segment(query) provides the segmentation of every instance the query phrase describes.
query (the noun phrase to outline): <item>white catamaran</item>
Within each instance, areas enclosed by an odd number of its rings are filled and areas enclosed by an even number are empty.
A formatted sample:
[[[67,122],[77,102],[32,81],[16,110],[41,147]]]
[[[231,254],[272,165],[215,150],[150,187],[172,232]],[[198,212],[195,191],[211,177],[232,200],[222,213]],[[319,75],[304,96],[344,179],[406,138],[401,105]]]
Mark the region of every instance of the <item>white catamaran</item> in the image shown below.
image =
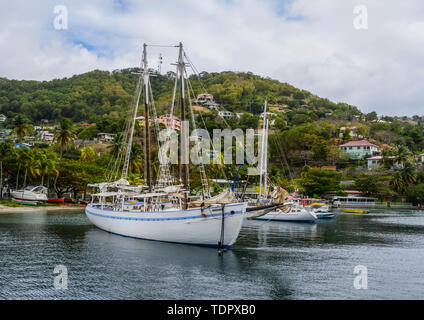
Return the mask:
[[[133,106],[134,110],[127,127],[127,132],[124,137],[126,147],[125,156],[120,178],[111,176],[110,181],[90,186],[99,188],[100,192],[92,195],[92,202],[86,206],[86,215],[93,224],[99,228],[114,234],[142,239],[215,247],[222,249],[230,246],[236,241],[242,225],[247,204],[236,200],[233,193],[229,190],[210,198],[206,177],[202,166],[201,169],[204,191],[202,199],[192,199],[190,195],[188,163],[181,161],[180,167],[180,176],[181,184],[175,186],[170,183],[169,164],[161,164],[155,186],[151,174],[151,166],[149,108],[151,104],[154,117],[156,116],[149,78],[149,72],[147,62],[147,45],[144,43],[142,66],[135,95]],[[127,179],[134,131],[138,110],[138,106],[142,91],[144,96],[145,114],[145,142],[146,186],[131,186]],[[185,81],[187,63],[183,57],[187,57],[180,42],[176,76],[170,116],[172,117],[177,85],[179,81],[179,101],[181,113],[181,121],[185,121],[185,102],[186,90],[191,107],[188,81]],[[186,129],[182,125],[181,132],[181,160],[187,159],[184,136]],[[149,96],[153,102],[149,103]]]

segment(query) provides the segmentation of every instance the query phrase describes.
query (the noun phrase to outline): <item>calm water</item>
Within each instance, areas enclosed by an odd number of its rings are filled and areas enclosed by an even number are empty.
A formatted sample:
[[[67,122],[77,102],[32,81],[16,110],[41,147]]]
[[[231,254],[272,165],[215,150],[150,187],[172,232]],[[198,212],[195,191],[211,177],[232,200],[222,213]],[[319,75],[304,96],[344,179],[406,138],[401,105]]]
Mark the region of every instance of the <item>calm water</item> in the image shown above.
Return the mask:
[[[246,221],[238,241],[223,257],[219,257],[215,249],[203,248],[131,239],[109,234],[92,226],[82,212],[43,212],[0,214],[0,298],[7,299],[247,299],[424,299],[424,213],[398,212],[392,211],[358,215],[339,212],[334,220],[320,221],[316,225],[270,222]],[[53,270],[56,265],[67,265],[69,275],[68,290],[56,290],[53,286]],[[368,267],[368,290],[356,290],[353,285],[354,278],[353,269],[357,264]]]

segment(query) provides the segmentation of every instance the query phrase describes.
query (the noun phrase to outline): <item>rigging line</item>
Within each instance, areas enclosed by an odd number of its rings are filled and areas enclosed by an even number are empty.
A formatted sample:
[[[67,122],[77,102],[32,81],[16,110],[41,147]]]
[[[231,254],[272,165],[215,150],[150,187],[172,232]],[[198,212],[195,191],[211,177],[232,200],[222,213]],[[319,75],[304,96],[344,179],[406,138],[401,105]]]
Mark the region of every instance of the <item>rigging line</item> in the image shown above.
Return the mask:
[[[204,196],[210,197],[209,186],[209,184],[206,175],[204,166],[202,162],[199,165],[200,172],[202,183],[202,187]],[[186,83],[187,89],[188,94],[187,94],[189,102],[191,118],[192,118],[192,122],[193,130],[197,130],[194,114],[190,93],[191,84],[188,79],[187,72],[185,71],[187,79]],[[197,135],[196,143],[199,143],[199,138]]]
[[[198,79],[200,84],[204,90],[204,92],[208,92],[207,91],[200,77],[200,72],[199,74],[198,70],[192,62],[191,60],[186,53],[185,51],[184,54],[184,55],[189,63],[194,72],[194,73]]]
[[[141,89],[142,82],[140,77],[138,77],[138,80],[133,98],[127,117],[124,128],[123,127],[124,131],[122,132],[121,145],[118,150],[115,156],[115,159],[112,157],[110,162],[108,166],[108,171],[110,167],[110,173],[107,178],[107,181],[116,180],[118,176],[119,172],[120,163],[122,158],[125,151],[125,147],[127,140],[133,112],[135,108],[137,101],[138,94]]]
[[[184,54],[184,55],[189,63],[194,72],[194,73],[198,79],[200,84],[202,87],[205,93],[208,92],[204,85],[203,84],[202,79],[201,81],[200,75],[197,68],[195,66],[191,61],[185,51]],[[230,125],[228,123],[223,116],[220,116],[224,122],[227,127],[227,128],[232,129]]]
[[[175,80],[174,85],[173,93],[172,98],[171,106],[170,110],[171,124],[173,120],[174,115],[173,117],[175,103],[176,93],[178,78],[178,67],[177,67]]]
[[[284,165],[287,167],[288,174],[289,176],[288,178],[291,180],[293,180],[293,176],[288,163],[285,155],[283,151],[282,152],[282,147],[279,145],[276,137],[272,135],[272,137],[276,146],[277,146],[277,149],[280,155],[280,162],[284,170]],[[283,161],[281,160],[282,158],[283,160]],[[284,160],[284,163],[283,162]]]
[[[193,96],[194,98],[195,96],[195,94],[193,88],[189,79],[187,79],[188,85],[189,83],[189,88]],[[223,175],[225,180],[227,181],[227,185],[230,186],[230,183],[228,183],[228,180],[226,175],[222,167],[220,165],[220,170]],[[207,129],[207,127],[203,118],[202,113],[199,109],[199,114],[201,118],[204,128]],[[213,144],[212,145],[212,149],[215,155],[215,151],[216,151]]]
[[[111,181],[112,179],[116,179],[117,173],[117,168],[119,165],[119,160],[120,156],[122,153],[122,145],[118,150],[110,160],[108,164],[107,170],[105,173],[106,181]],[[127,132],[127,127],[129,126],[130,118],[130,113],[129,113],[126,120],[124,130],[124,132]],[[125,133],[121,138],[121,143],[125,138]],[[133,108],[131,106],[130,111],[132,112]],[[137,92],[138,88],[136,88]],[[133,104],[130,105],[133,106]]]
[[[160,47],[173,48],[177,48],[180,46],[176,45],[159,45],[151,44],[147,44],[147,46],[152,47]]]
[[[124,153],[126,153],[127,143],[130,128],[132,120],[132,114],[133,114],[142,89],[142,81],[141,77],[139,77],[139,81],[137,83],[136,90],[133,99],[132,107],[128,115],[125,127],[124,133],[122,137],[121,144],[121,148],[118,154],[114,164],[113,170],[115,174],[113,176],[114,180],[116,180],[118,176],[119,172],[120,163],[121,163]]]

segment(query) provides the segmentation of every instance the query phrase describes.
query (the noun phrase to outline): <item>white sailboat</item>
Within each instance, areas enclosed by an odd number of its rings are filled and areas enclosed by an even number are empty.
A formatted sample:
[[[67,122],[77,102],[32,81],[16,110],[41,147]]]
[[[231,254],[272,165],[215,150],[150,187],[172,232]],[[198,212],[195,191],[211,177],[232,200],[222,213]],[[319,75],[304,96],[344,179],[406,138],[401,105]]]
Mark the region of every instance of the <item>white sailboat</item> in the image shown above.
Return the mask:
[[[253,218],[256,220],[279,221],[286,222],[298,222],[315,223],[317,219],[316,214],[309,208],[297,206],[288,206],[288,207],[270,212],[260,217]]]
[[[217,247],[221,249],[230,247],[236,241],[242,225],[247,204],[236,201],[233,193],[229,190],[215,197],[190,201],[189,177],[188,164],[181,164],[181,171],[182,185],[154,187],[152,181],[150,163],[149,91],[150,89],[146,47],[145,43],[143,53],[143,66],[137,89],[132,123],[127,140],[127,147],[121,177],[118,181],[94,185],[100,189],[99,193],[93,195],[92,202],[86,206],[86,215],[93,224],[99,228],[114,234],[142,239],[205,246]],[[141,91],[144,92],[145,113],[146,153],[146,173],[147,186],[130,186],[127,180],[127,176],[135,122]],[[179,79],[181,115],[181,121],[185,121],[185,68],[187,64],[184,60],[183,46],[180,42],[175,88]],[[181,159],[186,159],[185,148],[181,146]],[[163,181],[164,177],[160,176],[156,179]],[[184,138],[184,131],[180,134]]]
[[[268,199],[268,175],[267,171],[268,163],[268,141],[269,121],[267,118],[267,102],[266,99],[264,103],[263,122],[259,155],[259,190],[257,199],[254,199],[248,202],[248,206],[246,210],[246,219],[251,219],[262,216],[279,208],[282,204],[277,201],[271,201],[278,198],[272,199]]]

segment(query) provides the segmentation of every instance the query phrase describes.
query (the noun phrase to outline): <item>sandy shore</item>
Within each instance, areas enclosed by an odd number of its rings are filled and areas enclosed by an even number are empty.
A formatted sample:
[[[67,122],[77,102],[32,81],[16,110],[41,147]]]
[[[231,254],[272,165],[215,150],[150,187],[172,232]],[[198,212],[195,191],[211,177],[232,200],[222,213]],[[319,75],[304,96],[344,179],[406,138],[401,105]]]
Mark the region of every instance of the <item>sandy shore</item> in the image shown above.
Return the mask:
[[[79,206],[75,205],[71,206],[64,205],[56,206],[35,207],[30,206],[24,207],[10,207],[2,205],[0,205],[0,214],[3,213],[23,212],[40,211],[48,211],[69,210],[82,210],[86,207],[83,205]]]

